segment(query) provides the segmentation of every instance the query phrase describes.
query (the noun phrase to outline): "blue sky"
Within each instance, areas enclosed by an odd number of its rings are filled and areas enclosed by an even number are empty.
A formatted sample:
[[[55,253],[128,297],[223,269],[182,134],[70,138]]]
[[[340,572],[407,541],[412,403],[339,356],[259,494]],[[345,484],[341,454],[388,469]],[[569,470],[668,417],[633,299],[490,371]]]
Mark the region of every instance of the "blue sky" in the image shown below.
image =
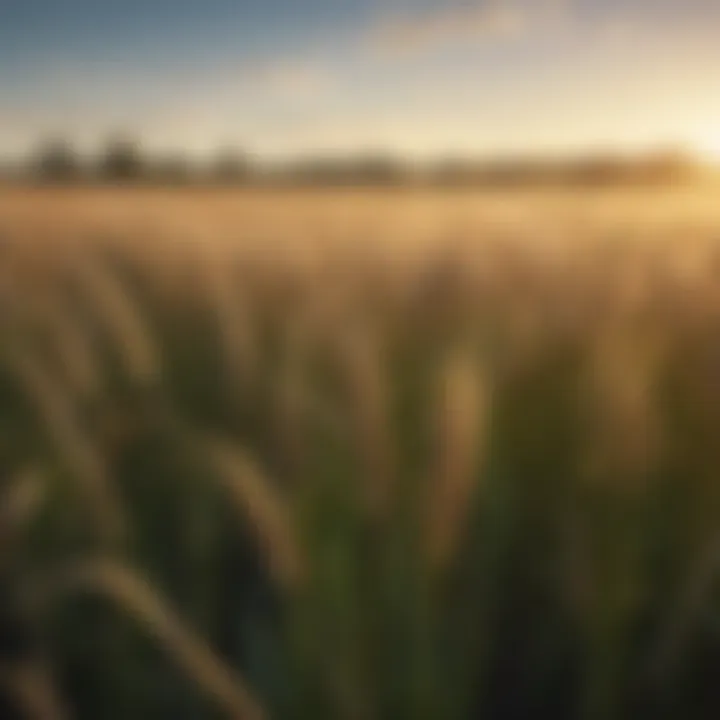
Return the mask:
[[[568,152],[597,146],[627,148],[676,143],[720,149],[720,0],[394,0],[264,0],[255,3],[224,0],[0,0],[0,153],[21,153],[46,134],[62,134],[90,149],[116,130],[134,132],[150,147],[204,153],[220,145],[237,144],[267,155],[386,148],[413,155],[445,153]]]

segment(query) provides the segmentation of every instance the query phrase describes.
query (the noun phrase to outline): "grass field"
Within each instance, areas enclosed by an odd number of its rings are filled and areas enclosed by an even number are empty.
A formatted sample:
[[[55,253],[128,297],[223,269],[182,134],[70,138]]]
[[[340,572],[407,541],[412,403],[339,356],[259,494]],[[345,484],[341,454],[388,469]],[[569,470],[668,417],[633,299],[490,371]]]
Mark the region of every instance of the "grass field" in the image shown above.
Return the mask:
[[[343,720],[713,718],[720,712],[720,521],[720,206],[717,189],[489,192],[410,190],[362,191],[250,191],[3,188],[0,195],[0,683],[6,705],[35,718],[323,718]]]

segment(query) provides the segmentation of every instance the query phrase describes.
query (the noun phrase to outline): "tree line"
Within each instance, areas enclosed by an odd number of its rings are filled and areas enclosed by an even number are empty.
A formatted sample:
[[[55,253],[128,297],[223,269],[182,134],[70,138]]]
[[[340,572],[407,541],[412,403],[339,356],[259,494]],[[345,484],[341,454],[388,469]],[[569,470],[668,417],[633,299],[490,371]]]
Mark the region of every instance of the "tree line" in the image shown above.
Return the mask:
[[[211,158],[200,162],[180,153],[163,155],[146,152],[136,140],[126,137],[114,137],[101,150],[90,158],[84,156],[66,139],[52,138],[43,142],[23,165],[19,174],[34,182],[68,184],[84,182],[182,184],[238,184],[267,183],[301,185],[348,185],[361,184],[384,185],[429,184],[444,186],[512,186],[530,184],[552,184],[591,185],[680,181],[698,176],[700,169],[692,158],[680,152],[666,151],[635,157],[613,156],[608,154],[582,157],[571,160],[497,159],[444,158],[420,166],[389,155],[378,153],[350,157],[308,158],[271,165],[261,163],[242,151],[232,148],[222,149]]]
[[[247,179],[250,174],[250,160],[242,153],[233,149],[228,149],[217,153],[216,157],[202,166],[180,153],[162,155],[145,153],[140,144],[132,139],[118,136],[108,141],[103,149],[91,157],[84,157],[69,141],[59,138],[54,138],[44,141],[26,161],[22,174],[31,179],[59,183],[68,183],[84,181],[133,182],[152,181],[178,183],[213,179],[221,181],[239,181]]]

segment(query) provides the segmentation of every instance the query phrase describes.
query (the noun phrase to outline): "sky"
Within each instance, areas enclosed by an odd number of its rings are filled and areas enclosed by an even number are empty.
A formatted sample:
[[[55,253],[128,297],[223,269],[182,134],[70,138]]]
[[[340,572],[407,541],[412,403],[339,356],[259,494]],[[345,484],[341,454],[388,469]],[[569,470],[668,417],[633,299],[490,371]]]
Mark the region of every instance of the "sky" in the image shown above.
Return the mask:
[[[151,149],[203,154],[231,145],[268,157],[322,153],[385,151],[416,157],[448,155],[560,154],[600,149],[630,151],[662,146],[683,146],[720,155],[720,0],[291,0],[0,0],[0,154],[22,154],[47,136],[61,136],[90,151],[118,132],[131,134]]]

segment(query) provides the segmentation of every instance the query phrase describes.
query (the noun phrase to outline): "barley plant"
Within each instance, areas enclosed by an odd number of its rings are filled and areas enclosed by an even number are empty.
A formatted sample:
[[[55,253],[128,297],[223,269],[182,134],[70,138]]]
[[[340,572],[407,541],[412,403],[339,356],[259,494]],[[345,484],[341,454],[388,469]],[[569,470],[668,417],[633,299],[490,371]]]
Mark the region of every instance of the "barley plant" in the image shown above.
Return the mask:
[[[117,190],[60,197],[34,190],[0,202],[0,716],[45,719],[185,718],[377,720],[711,718],[720,713],[720,442],[720,218],[710,198],[654,193],[450,198],[437,194],[243,194],[232,197]]]

